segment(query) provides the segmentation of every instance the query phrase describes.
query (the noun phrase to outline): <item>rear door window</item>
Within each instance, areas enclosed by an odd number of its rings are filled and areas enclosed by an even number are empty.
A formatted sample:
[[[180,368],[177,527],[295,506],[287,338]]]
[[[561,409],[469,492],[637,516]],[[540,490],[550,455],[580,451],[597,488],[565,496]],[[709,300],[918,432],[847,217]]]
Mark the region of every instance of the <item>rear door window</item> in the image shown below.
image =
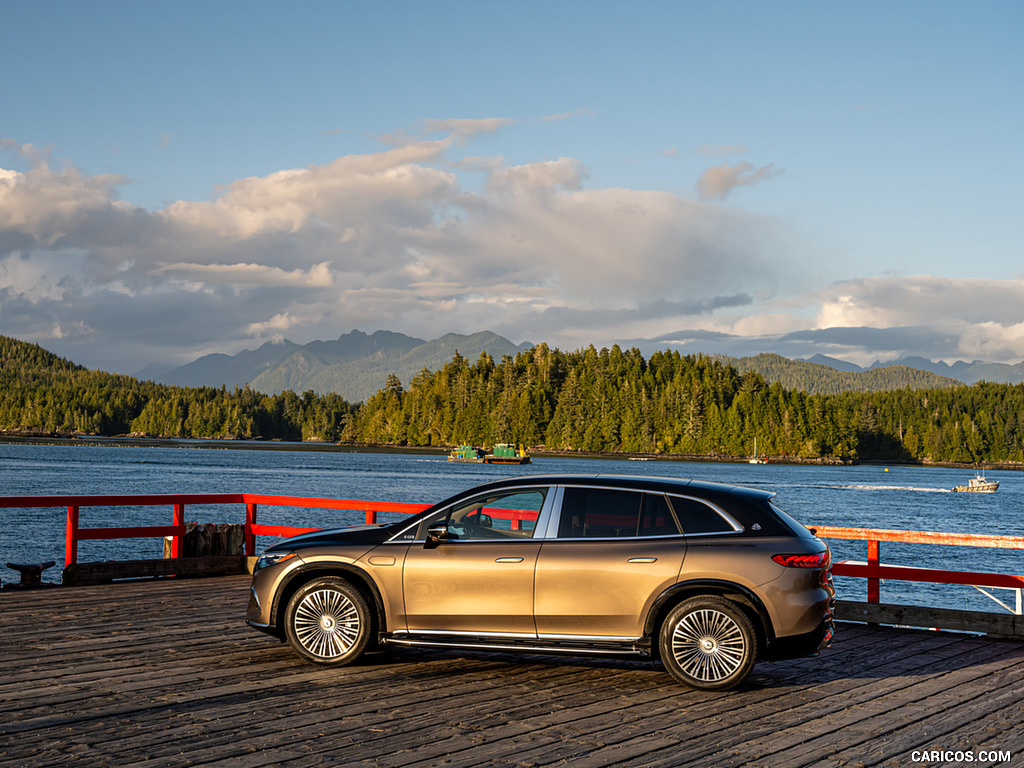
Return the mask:
[[[649,537],[653,536],[678,535],[679,529],[670,507],[663,495],[613,489],[569,487],[564,489],[558,535],[559,539]]]

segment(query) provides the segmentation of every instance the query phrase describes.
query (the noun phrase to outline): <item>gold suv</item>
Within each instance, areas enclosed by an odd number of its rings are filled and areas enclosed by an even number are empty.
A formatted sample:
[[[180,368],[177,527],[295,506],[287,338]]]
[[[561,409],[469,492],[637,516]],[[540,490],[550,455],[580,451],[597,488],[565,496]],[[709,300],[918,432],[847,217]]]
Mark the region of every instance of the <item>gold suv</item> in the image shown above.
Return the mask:
[[[771,502],[774,493],[723,484],[664,478],[571,475],[516,477],[466,490],[400,523],[322,531],[288,539],[268,548],[256,562],[246,622],[283,639],[303,658],[324,665],[349,665],[371,647],[408,646],[647,657],[660,661],[677,681],[698,689],[723,690],[741,683],[756,661],[812,654],[832,642],[834,597],[829,549],[822,541]]]

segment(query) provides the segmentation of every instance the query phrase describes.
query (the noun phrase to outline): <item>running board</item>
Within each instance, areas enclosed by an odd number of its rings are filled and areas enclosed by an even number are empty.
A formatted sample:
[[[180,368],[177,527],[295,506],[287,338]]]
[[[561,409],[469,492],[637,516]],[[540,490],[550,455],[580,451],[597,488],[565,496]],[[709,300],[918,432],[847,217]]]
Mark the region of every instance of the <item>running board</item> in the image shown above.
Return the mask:
[[[635,644],[547,642],[539,642],[535,640],[521,640],[467,637],[456,640],[448,638],[437,638],[419,635],[389,636],[382,640],[386,645],[443,648],[467,650],[481,650],[511,652],[529,652],[550,654],[597,655],[613,656],[650,657],[650,651]]]

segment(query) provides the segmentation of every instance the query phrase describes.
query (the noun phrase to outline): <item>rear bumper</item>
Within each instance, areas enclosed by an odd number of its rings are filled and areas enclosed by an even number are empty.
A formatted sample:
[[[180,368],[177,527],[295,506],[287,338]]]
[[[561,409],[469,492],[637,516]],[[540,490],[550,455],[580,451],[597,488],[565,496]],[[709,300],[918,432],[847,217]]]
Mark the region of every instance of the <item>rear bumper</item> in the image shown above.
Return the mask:
[[[768,647],[763,655],[764,660],[781,660],[812,655],[830,646],[836,633],[831,610],[828,615],[814,631],[803,634],[778,638]]]

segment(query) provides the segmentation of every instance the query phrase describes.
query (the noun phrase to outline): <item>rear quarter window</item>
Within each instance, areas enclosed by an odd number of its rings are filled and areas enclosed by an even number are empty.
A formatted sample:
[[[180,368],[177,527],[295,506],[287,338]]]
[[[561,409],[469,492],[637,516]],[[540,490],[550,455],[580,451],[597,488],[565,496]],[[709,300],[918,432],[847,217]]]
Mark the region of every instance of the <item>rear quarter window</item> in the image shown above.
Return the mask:
[[[768,536],[793,536],[794,532],[774,511],[773,506],[767,499],[757,500],[727,493],[714,496],[712,501],[738,522],[743,528],[747,535]]]
[[[671,496],[670,501],[684,533],[688,535],[703,534],[730,533],[737,532],[737,526],[730,520],[709,504],[695,498]]]

